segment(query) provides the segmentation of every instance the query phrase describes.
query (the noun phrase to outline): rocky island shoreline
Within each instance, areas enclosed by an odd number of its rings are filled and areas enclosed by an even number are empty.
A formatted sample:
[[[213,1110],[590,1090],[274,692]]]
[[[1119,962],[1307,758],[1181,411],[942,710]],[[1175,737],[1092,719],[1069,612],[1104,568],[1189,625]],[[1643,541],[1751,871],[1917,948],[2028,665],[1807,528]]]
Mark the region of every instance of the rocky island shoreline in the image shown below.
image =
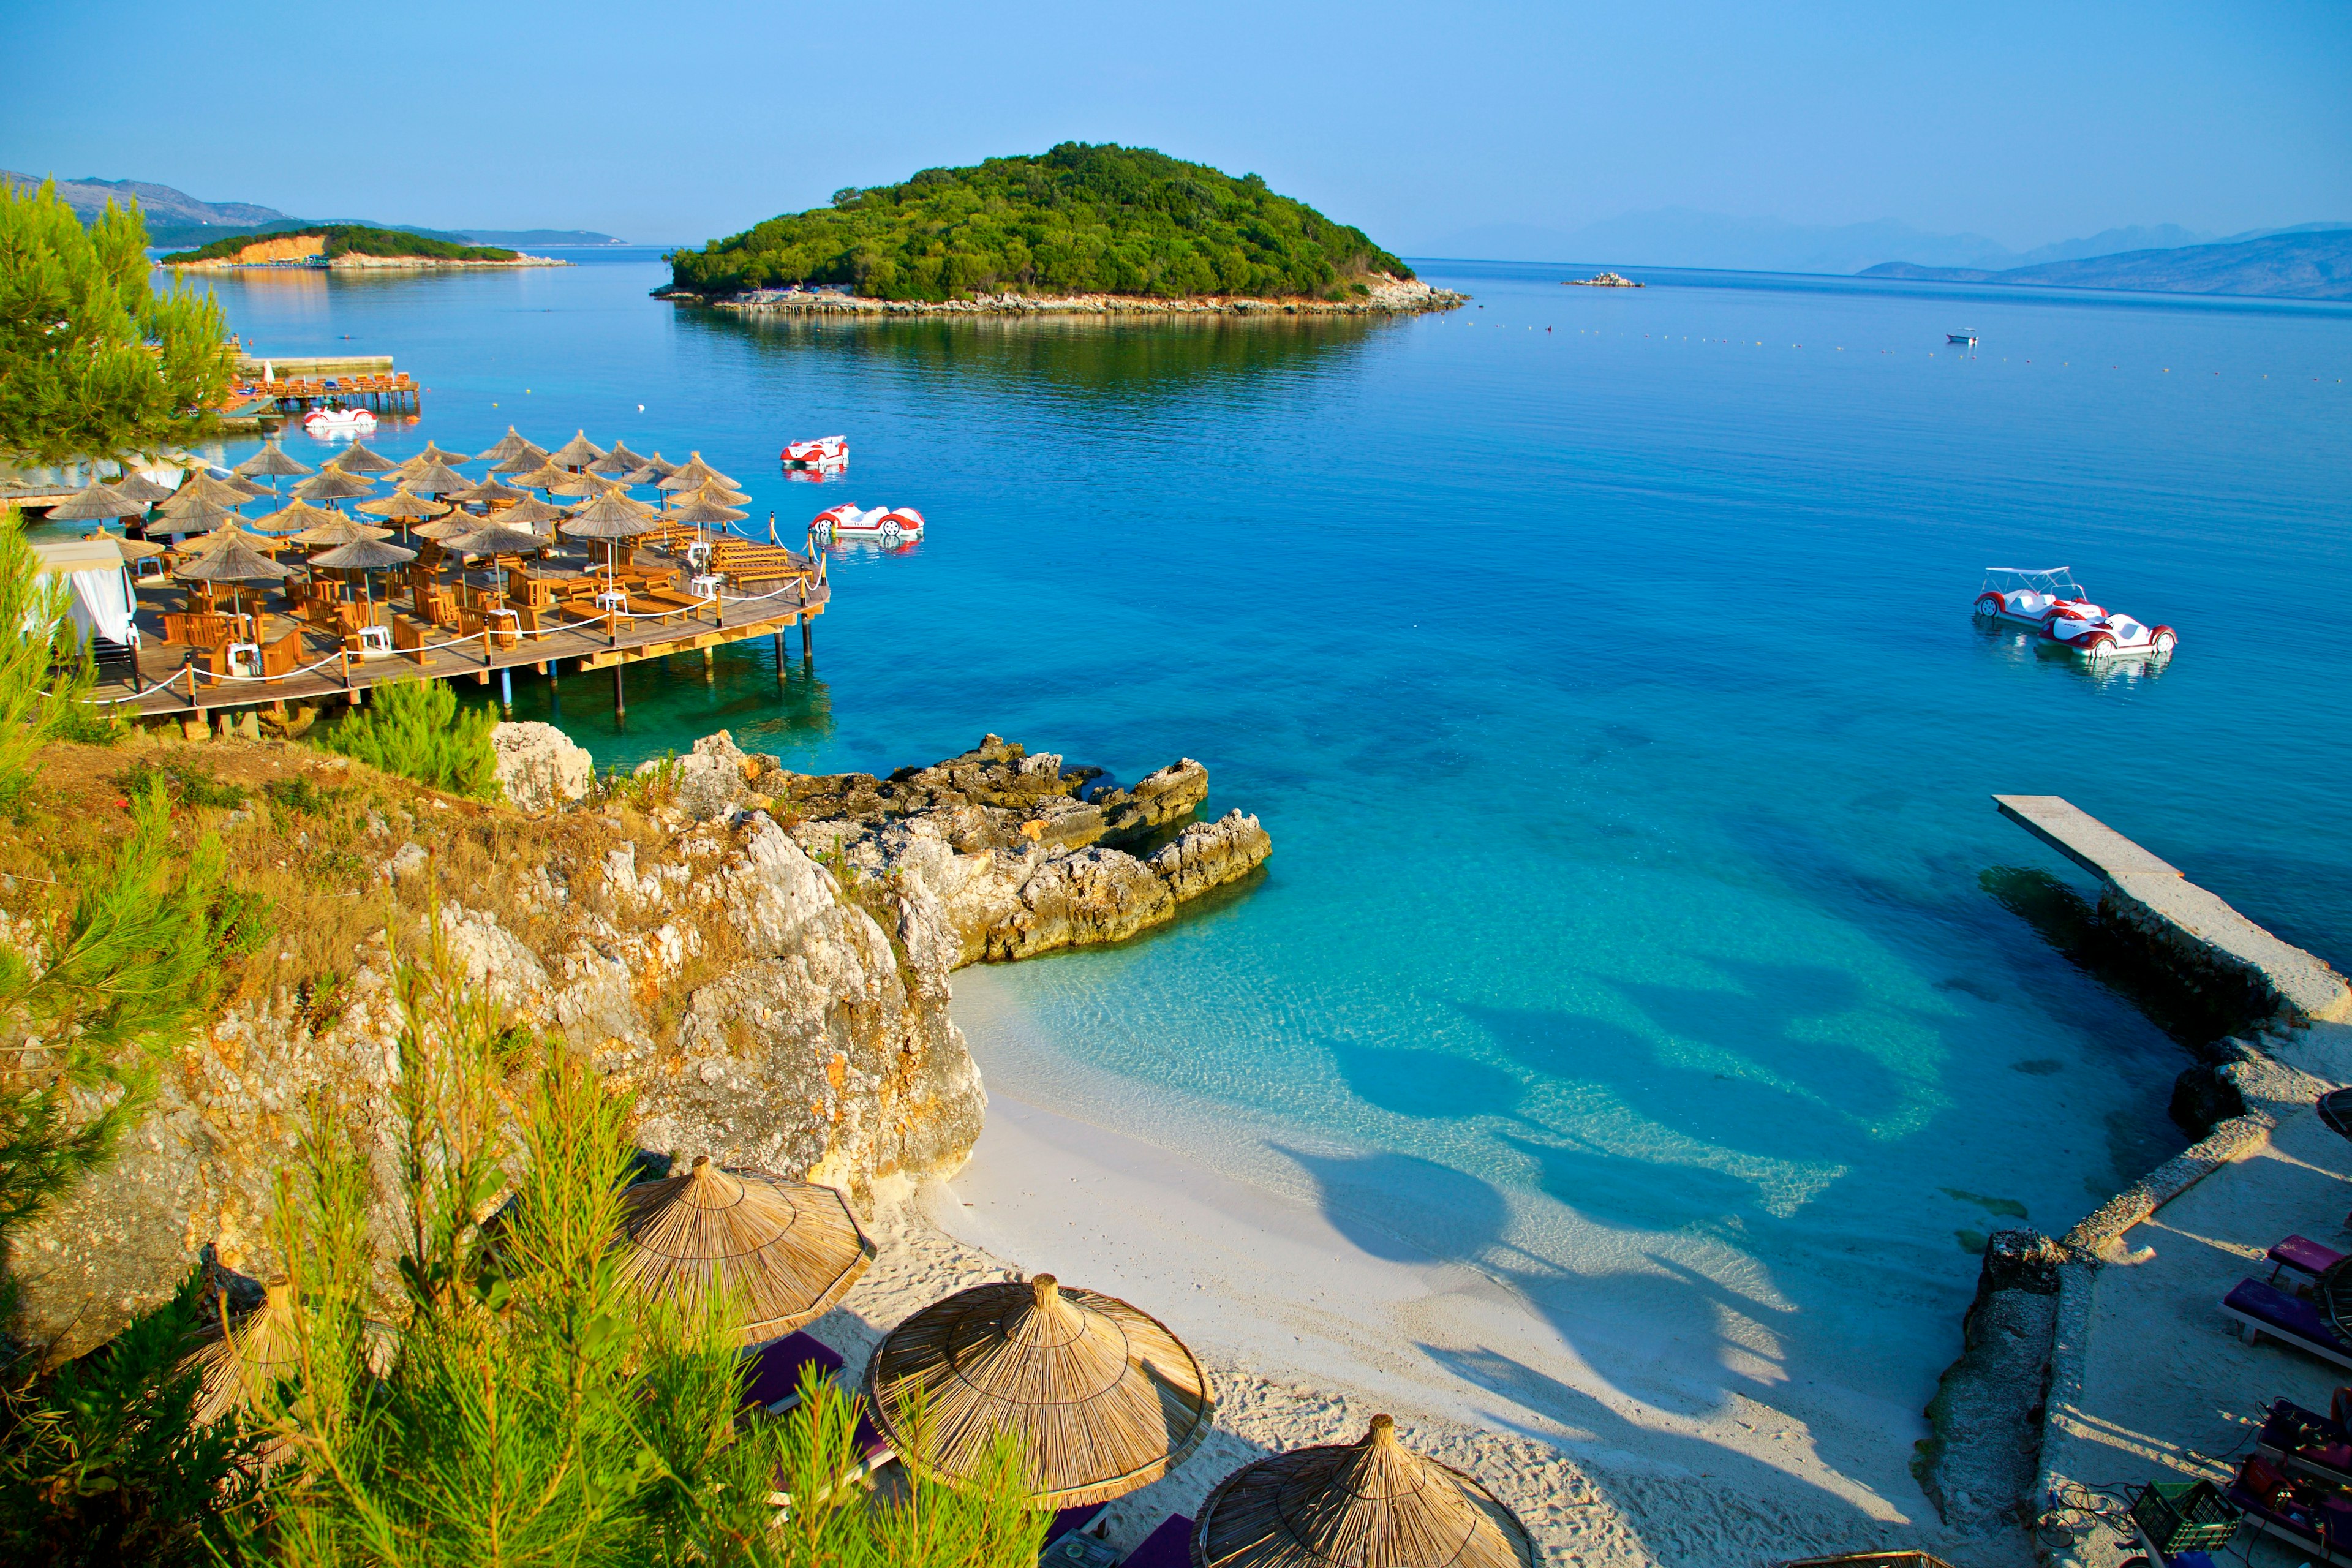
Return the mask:
[[[764,289],[734,295],[708,297],[674,286],[656,290],[655,298],[745,313],[813,316],[1302,316],[1399,315],[1457,309],[1470,299],[1465,293],[1433,287],[1420,279],[1382,277],[1362,285],[1363,292],[1338,300],[1310,297],[1266,298],[1210,296],[1173,298],[1104,293],[1046,295],[1018,292],[976,293],[966,299],[938,300],[884,300],[845,293],[796,289]]]

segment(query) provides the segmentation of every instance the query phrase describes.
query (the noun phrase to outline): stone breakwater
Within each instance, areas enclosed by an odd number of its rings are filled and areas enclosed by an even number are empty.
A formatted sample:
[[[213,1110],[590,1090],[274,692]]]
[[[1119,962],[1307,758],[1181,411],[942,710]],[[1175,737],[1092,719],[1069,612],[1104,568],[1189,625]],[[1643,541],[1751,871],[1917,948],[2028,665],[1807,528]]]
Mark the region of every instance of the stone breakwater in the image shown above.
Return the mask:
[[[1465,293],[1434,288],[1418,279],[1382,279],[1369,285],[1367,293],[1344,300],[1202,297],[1171,299],[1110,294],[1044,296],[1008,292],[944,301],[889,300],[851,295],[767,289],[732,297],[709,298],[673,289],[657,291],[656,297],[746,313],[820,316],[1010,315],[1016,316],[1339,316],[1406,314],[1458,308],[1470,298]]]
[[[989,737],[971,753],[890,775],[797,775],[717,734],[621,795],[594,796],[590,757],[552,727],[519,724],[493,736],[511,807],[449,802],[397,780],[349,827],[392,928],[372,919],[331,976],[246,996],[194,1032],[162,1068],[154,1099],[108,1163],[21,1235],[9,1264],[23,1288],[20,1333],[56,1358],[82,1353],[171,1294],[207,1247],[224,1266],[266,1278],[283,1270],[268,1237],[277,1184],[315,1107],[366,1153],[373,1175],[380,1255],[397,1253],[395,1090],[402,1028],[393,951],[418,952],[434,909],[456,971],[523,1025],[635,1094],[639,1144],[835,1184],[865,1205],[877,1180],[956,1171],[980,1134],[987,1095],[949,1007],[952,968],[1123,938],[1171,917],[1180,903],[1249,873],[1272,849],[1255,816],[1191,821],[1208,791],[1206,769],[1183,760],[1122,789],[1100,773]],[[245,809],[215,815],[233,858],[276,858],[274,813]],[[271,778],[291,769],[336,790],[351,778],[347,763],[281,742],[261,742]]]

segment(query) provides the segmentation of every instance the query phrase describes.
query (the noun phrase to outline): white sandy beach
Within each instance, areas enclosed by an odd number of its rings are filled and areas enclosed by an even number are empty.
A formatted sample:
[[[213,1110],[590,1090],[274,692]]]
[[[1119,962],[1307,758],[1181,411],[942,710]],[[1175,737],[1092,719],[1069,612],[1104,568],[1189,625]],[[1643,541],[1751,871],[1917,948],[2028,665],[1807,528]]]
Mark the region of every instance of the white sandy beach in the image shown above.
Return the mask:
[[[1113,1542],[1129,1544],[1171,1511],[1189,1511],[1216,1479],[1260,1452],[1359,1436],[1374,1411],[1391,1411],[1413,1446],[1479,1476],[1518,1511],[1553,1562],[1741,1565],[1877,1545],[1921,1545],[1981,1566],[2022,1560],[2021,1535],[1956,1542],[1908,1475],[1909,1446],[1926,1426],[1834,1400],[1809,1424],[1727,1384],[1770,1385],[1746,1359],[1776,1363],[1782,1346],[1750,1325],[1724,1331],[1706,1348],[1725,1364],[1711,1387],[1689,1372],[1695,1347],[1659,1292],[1627,1291],[1628,1312],[1608,1328],[1606,1355],[1586,1354],[1512,1278],[1470,1263],[1443,1259],[1276,1180],[1257,1179],[1279,1163],[1195,1126],[1171,1144],[1232,1149],[1213,1163],[1066,1112],[1087,1096],[1054,1092],[1055,1065],[989,971],[958,973],[956,1015],[990,1083],[988,1125],[970,1163],[954,1180],[887,1194],[874,1224],[882,1256],[837,1315],[818,1327],[857,1365],[879,1334],[921,1305],[967,1283],[1041,1271],[1134,1300],[1167,1321],[1211,1367],[1219,1397],[1218,1434],[1175,1478],[1120,1503],[1109,1518]],[[1792,1363],[1771,1373],[1806,1389],[1808,1369]],[[1151,1124],[1176,1132],[1184,1108],[1170,1106]],[[1658,1377],[1627,1379],[1645,1347]]]

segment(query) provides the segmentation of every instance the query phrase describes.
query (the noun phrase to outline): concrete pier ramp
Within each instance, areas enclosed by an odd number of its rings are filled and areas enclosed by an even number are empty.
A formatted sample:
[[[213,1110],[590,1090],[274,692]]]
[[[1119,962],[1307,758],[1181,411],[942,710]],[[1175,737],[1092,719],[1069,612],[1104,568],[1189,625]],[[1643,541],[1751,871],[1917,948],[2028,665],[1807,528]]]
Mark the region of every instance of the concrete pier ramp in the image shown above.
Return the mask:
[[[2057,795],[1994,795],[1993,800],[2002,814],[2105,882],[2101,910],[2143,933],[2196,985],[2242,988],[2256,1011],[2281,1015],[2284,1021],[2352,1022],[2352,984],[2322,959],[2277,938],[2211,892],[2188,880],[2179,870]]]

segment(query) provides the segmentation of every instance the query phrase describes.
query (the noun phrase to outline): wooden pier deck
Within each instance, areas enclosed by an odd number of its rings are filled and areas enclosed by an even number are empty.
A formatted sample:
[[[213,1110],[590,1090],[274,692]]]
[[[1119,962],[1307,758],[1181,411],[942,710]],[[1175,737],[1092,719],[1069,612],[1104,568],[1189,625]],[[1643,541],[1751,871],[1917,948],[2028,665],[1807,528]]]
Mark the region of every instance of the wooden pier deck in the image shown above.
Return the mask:
[[[785,634],[798,626],[803,658],[813,657],[813,623],[829,605],[831,591],[821,558],[805,574],[780,582],[758,583],[691,605],[655,603],[632,595],[631,611],[609,610],[592,619],[548,620],[541,629],[455,631],[425,626],[400,609],[379,605],[387,631],[398,621],[404,639],[423,646],[357,652],[349,640],[281,613],[267,612],[256,648],[298,632],[299,654],[290,673],[268,675],[216,674],[209,653],[166,640],[165,605],[153,591],[143,593],[136,617],[143,644],[135,676],[127,668],[103,681],[93,698],[127,716],[201,720],[222,710],[339,700],[355,702],[371,687],[403,679],[470,679],[485,685],[519,668],[553,675],[614,669],[615,707],[626,708],[621,671],[627,665],[766,637],[774,637],[782,665]]]

